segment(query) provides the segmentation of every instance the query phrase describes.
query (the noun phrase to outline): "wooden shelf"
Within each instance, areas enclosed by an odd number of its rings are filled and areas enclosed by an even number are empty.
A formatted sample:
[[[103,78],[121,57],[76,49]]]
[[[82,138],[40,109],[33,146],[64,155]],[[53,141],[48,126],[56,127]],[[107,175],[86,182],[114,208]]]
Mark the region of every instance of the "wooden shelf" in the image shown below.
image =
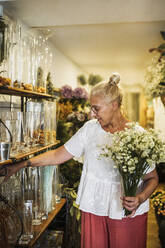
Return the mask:
[[[48,146],[37,147],[33,148],[28,152],[23,153],[23,152],[14,156],[7,160],[3,161],[0,162],[0,168],[3,165],[5,165],[13,163],[13,159],[17,161],[18,160],[20,160],[26,157],[34,154],[45,150],[50,148],[60,143],[60,142],[58,139],[55,143],[47,145]]]
[[[17,154],[18,155],[11,157],[17,160],[19,160],[27,156],[32,155],[39,152],[43,151],[52,147],[60,143],[60,142],[58,139],[55,143],[47,145],[47,146],[38,147],[32,148],[29,152]]]
[[[11,164],[12,162],[12,160],[10,159],[4,161],[0,161],[0,167],[3,165]]]
[[[60,93],[60,89],[57,88],[55,91],[55,92],[56,96],[55,96],[50,95],[45,93],[40,93],[32,91],[25,90],[17,88],[14,88],[9,86],[7,87],[0,87],[0,94],[12,95],[17,96],[33,98],[51,99],[56,99],[56,98]]]
[[[32,247],[39,238],[44,231],[45,231],[48,226],[56,216],[65,204],[66,203],[66,199],[62,198],[60,202],[61,203],[56,204],[55,209],[51,212],[49,214],[47,219],[42,221],[42,223],[41,224],[37,226],[33,226],[34,236],[32,240],[30,241],[28,245],[18,245],[21,247]]]

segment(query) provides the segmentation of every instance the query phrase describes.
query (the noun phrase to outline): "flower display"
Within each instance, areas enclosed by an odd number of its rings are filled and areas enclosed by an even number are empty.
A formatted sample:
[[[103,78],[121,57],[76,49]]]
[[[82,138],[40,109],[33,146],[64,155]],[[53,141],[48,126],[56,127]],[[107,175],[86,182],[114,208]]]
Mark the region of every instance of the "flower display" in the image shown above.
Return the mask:
[[[160,61],[157,55],[154,57],[153,57],[151,65],[148,66],[145,77],[146,89],[146,94],[149,99],[160,96],[164,94],[165,94],[165,60],[164,56]]]
[[[73,96],[73,92],[72,87],[68,85],[64,85],[61,89],[61,96],[64,98],[71,99]]]
[[[162,217],[163,216],[165,216],[165,191],[163,190],[159,190],[161,191],[156,191],[156,192],[152,194],[151,199],[152,206],[154,207],[155,211],[156,214]]]
[[[61,97],[58,103],[58,116],[60,120],[70,121],[68,120],[70,119],[68,118],[73,117],[72,119],[82,122],[88,119],[86,117],[86,112],[89,112],[88,103],[88,94],[85,88],[81,87],[78,87],[73,90],[72,89],[70,86],[66,85],[61,88]]]
[[[88,94],[84,87],[78,87],[73,90],[70,86],[65,85],[61,89],[61,96],[58,102],[58,112],[57,139],[61,140],[61,144],[65,144],[84,124],[88,119],[89,114],[90,110],[88,99]],[[83,162],[83,158],[75,158],[68,161],[63,164],[60,168],[61,175],[65,179],[64,194],[67,194],[67,198],[69,203],[68,207],[70,214],[68,218],[71,223],[72,229],[69,230],[71,239],[71,246],[76,247],[80,244],[80,233],[77,232],[78,229],[80,232],[81,220],[81,213],[78,207],[75,203],[76,193],[79,184],[80,178],[82,171]],[[73,242],[73,236],[75,241]]]
[[[67,121],[71,122],[75,124],[77,124],[78,128],[80,127],[78,126],[82,126],[82,121],[83,123],[86,122],[88,119],[88,114],[84,112],[80,111],[75,111],[77,112],[73,112],[67,116]]]
[[[61,120],[65,120],[69,114],[71,114],[73,110],[73,107],[71,103],[69,102],[71,101],[62,102],[62,101],[58,103],[59,115],[59,119]]]
[[[59,100],[58,99],[57,110],[57,120],[58,118],[57,127],[57,137],[61,142],[61,144],[65,144],[84,124],[88,119],[89,114],[90,110],[88,99],[87,100],[88,95],[86,91],[83,87],[78,87],[73,90],[70,86],[65,85],[61,89],[61,96]],[[82,167],[82,160],[81,162],[79,161],[72,160],[65,162],[63,166],[59,167],[62,174],[67,181],[69,187],[74,187],[76,181],[77,182],[79,183]]]
[[[158,134],[152,129],[148,130],[145,130],[136,123],[128,123],[126,128],[122,131],[115,133],[113,137],[113,145],[106,144],[102,149],[101,157],[106,157],[107,159],[111,159],[115,162],[115,166],[119,171],[121,175],[123,186],[124,192],[126,196],[135,196],[140,182],[143,176],[148,169],[154,165],[152,164],[158,163],[165,160],[165,144],[158,138]],[[129,211],[125,209],[125,214],[128,215]]]
[[[78,87],[74,89],[73,93],[73,97],[77,98],[75,99],[81,99],[79,98],[83,99],[86,99],[87,101],[88,97],[88,94],[86,90],[84,89],[86,88]]]
[[[81,87],[77,87],[73,90],[71,86],[67,85],[64,85],[61,89],[61,97],[67,99],[83,99],[87,100],[88,98],[88,94],[85,88]]]

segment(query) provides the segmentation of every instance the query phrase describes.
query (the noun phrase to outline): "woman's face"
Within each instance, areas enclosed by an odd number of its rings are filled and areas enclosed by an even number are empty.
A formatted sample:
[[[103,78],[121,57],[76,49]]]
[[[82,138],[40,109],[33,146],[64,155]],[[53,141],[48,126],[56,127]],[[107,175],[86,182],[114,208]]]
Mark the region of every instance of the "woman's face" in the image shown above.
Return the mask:
[[[108,103],[103,96],[97,95],[93,96],[91,96],[90,100],[92,116],[96,118],[99,122],[102,127],[105,128],[109,126],[111,122],[114,117],[114,106],[113,102]]]

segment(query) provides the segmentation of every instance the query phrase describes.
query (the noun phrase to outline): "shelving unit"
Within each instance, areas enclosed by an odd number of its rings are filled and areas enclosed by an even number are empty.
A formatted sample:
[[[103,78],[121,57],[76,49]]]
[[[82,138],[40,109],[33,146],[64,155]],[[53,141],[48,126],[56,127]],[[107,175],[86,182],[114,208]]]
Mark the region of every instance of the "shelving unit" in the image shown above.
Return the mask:
[[[49,100],[53,100],[57,98],[57,95],[58,97],[60,93],[60,89],[56,88],[55,92],[56,96],[48,95],[50,94],[39,93],[32,91],[25,90],[8,86],[1,86],[0,89],[0,94],[15,96],[21,97],[21,109],[23,112],[24,106],[23,107],[24,102],[24,98],[43,99]],[[0,164],[0,168],[5,165],[14,163],[13,162],[13,161],[17,161],[25,158],[33,154],[35,155],[37,153],[48,149],[58,144],[61,141],[57,141],[56,143],[48,145],[48,146],[32,148],[30,151],[30,152],[25,153],[23,152],[5,161],[1,161]]]
[[[0,94],[21,97],[21,111],[24,111],[24,107],[25,103],[24,99],[32,98],[33,99],[41,99],[54,101],[60,94],[60,90],[58,89],[55,90],[54,95],[51,95],[43,93],[39,93],[31,91],[11,87],[1,86],[0,89]],[[51,144],[43,146],[38,146],[30,149],[30,151],[26,152],[22,151],[20,154],[16,154],[16,155],[7,160],[3,161],[0,162],[0,177],[2,175],[1,170],[4,171],[3,168],[5,169],[8,166],[19,161],[24,160],[29,158],[29,156],[34,155],[34,156],[40,152],[44,152],[54,147],[61,142],[58,139],[57,141]],[[35,226],[34,227],[34,235],[33,239],[28,243],[30,244],[16,246],[19,247],[27,247],[29,248],[33,246],[47,228],[48,226],[57,215],[64,206],[66,203],[66,199],[62,198],[60,202],[61,203],[56,204],[55,209],[51,212],[49,214],[47,219],[43,221],[42,221],[41,225]]]
[[[66,203],[66,199],[64,198],[62,198],[60,202],[61,203],[57,203],[54,210],[50,213],[49,214],[47,219],[43,221],[42,222],[41,224],[37,226],[33,226],[34,236],[31,240],[28,245],[20,245],[17,247],[27,247],[29,248],[33,246],[43,233],[46,229],[48,226],[53,220],[64,206]]]

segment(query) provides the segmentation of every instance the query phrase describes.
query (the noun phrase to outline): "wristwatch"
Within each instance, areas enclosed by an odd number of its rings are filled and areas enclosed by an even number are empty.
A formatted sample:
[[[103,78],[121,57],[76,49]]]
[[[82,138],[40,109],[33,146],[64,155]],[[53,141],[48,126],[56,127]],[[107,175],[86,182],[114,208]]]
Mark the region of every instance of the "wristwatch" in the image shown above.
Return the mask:
[[[26,167],[31,167],[31,165],[32,165],[30,160],[27,160]]]

